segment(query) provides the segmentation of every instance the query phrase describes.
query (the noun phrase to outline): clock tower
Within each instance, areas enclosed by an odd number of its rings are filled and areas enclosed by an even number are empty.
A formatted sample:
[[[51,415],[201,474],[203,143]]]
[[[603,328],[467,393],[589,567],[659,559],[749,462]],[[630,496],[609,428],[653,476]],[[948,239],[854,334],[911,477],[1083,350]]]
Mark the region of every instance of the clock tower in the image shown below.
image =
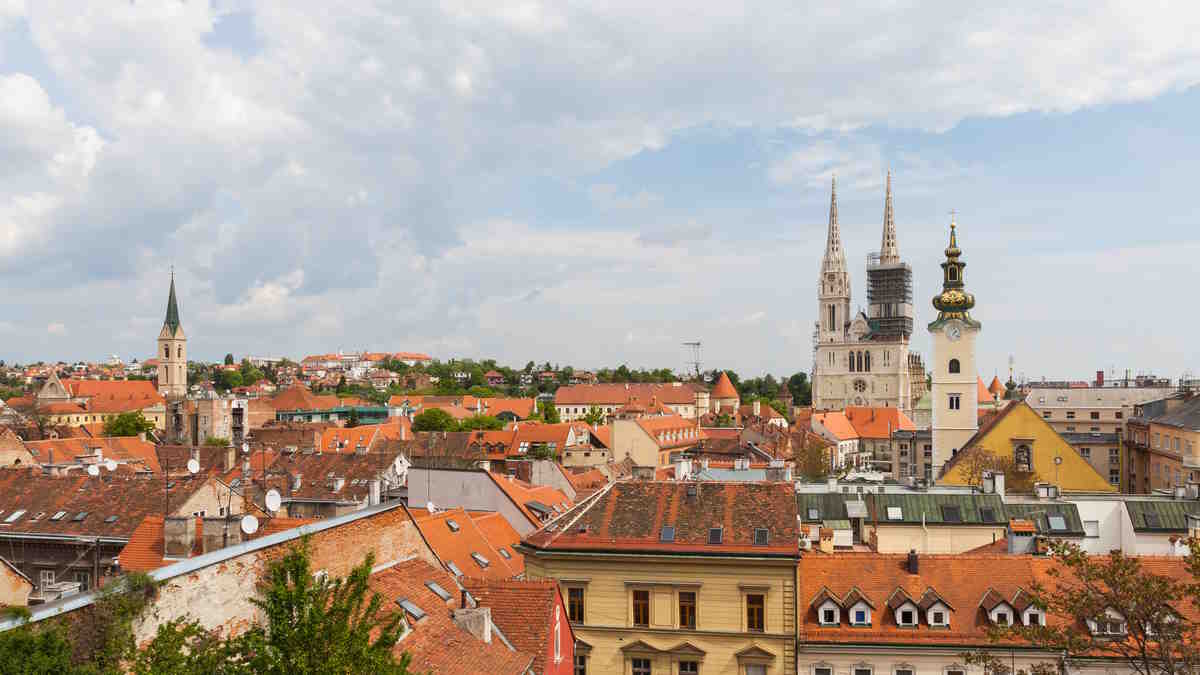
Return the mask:
[[[974,346],[982,325],[970,317],[969,310],[974,307],[975,297],[965,290],[964,274],[965,263],[960,260],[962,252],[957,245],[956,222],[951,219],[949,244],[945,251],[946,260],[941,265],[943,272],[943,291],[931,300],[938,313],[936,320],[928,325],[933,344],[933,359],[931,365],[932,442],[933,448],[932,477],[936,479],[942,468],[978,430],[977,371]]]

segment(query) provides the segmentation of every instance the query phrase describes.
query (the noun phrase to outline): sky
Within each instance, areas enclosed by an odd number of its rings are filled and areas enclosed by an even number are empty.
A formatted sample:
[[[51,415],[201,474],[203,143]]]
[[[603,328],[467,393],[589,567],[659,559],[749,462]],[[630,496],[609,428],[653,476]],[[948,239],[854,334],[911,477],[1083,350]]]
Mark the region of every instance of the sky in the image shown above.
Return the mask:
[[[221,1],[92,3],[0,0],[0,359],[19,361],[150,357],[163,317],[172,265],[192,359],[370,349],[577,366],[685,367],[684,341],[700,340],[704,367],[780,375],[811,368],[816,279],[827,227],[830,177],[837,174],[840,220],[857,306],[865,305],[865,258],[880,246],[886,170],[892,169],[900,253],[914,268],[917,327],[912,348],[927,354],[950,211],[956,210],[968,289],[976,295],[981,375],[1004,374],[1011,355],[1018,376],[1087,379],[1098,369],[1179,375],[1200,370],[1195,290],[1200,247],[1196,184],[1200,171],[1200,4],[1190,2],[990,3],[967,2],[760,3],[476,1],[344,3]]]

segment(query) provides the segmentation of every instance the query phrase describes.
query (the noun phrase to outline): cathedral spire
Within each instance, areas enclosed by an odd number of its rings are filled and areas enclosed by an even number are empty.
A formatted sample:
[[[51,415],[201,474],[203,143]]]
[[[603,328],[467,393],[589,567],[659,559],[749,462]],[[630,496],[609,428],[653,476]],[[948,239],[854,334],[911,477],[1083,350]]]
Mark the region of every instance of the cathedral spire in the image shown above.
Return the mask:
[[[840,229],[838,221],[838,215],[836,185],[836,174],[832,177],[831,190],[831,203],[830,208],[826,250],[824,260],[826,271],[830,271],[831,267],[838,269],[845,269],[845,260],[840,237]]]
[[[177,303],[174,279],[174,273],[172,268],[168,304],[164,323],[164,327],[169,328],[172,336],[180,329],[180,321]]]
[[[898,264],[900,261],[894,217],[891,177],[890,168],[887,174],[884,218],[882,238],[880,252],[880,264],[887,265]]]

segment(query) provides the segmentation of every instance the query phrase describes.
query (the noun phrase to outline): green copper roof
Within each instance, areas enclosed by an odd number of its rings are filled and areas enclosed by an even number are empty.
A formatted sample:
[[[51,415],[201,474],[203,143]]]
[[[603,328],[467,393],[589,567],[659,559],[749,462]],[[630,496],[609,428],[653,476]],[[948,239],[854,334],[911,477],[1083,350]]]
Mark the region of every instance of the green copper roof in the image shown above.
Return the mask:
[[[180,321],[175,289],[174,279],[172,274],[170,287],[168,304],[164,326],[170,328],[172,335],[176,333],[180,326]]]

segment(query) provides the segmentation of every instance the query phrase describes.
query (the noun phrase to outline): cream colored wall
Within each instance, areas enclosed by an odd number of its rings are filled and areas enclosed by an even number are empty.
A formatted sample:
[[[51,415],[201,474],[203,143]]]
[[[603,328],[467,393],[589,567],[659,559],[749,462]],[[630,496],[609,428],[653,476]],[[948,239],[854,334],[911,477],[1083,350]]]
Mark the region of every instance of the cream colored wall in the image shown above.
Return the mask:
[[[11,607],[24,607],[28,605],[28,599],[33,589],[32,583],[28,579],[14,571],[8,564],[0,564],[0,606]]]
[[[947,526],[942,525],[923,527],[917,525],[879,525],[873,527],[877,535],[877,548],[880,553],[906,553],[912,550],[925,554],[957,554],[991,543],[1005,536],[1006,531],[1004,527]]]
[[[978,429],[977,372],[975,360],[975,341],[979,331],[960,323],[962,330],[960,339],[953,343],[946,335],[946,324],[932,332],[933,356],[930,363],[926,364],[932,378],[931,396],[934,473],[936,477],[942,466]],[[949,396],[953,392],[961,395],[959,410],[949,410]],[[955,375],[948,371],[950,359],[958,359],[961,371]]]
[[[221,509],[229,503],[231,514],[240,514],[243,510],[243,500],[235,495],[230,501],[229,496],[230,489],[216,480],[210,480],[207,484],[199,489],[187,500],[176,509],[175,515],[187,515],[196,514],[202,511],[209,517],[218,517]]]
[[[799,653],[798,672],[802,675],[813,675],[817,667],[831,667],[834,675],[853,675],[855,668],[870,667],[875,675],[892,675],[897,668],[911,669],[915,675],[942,675],[950,668],[961,670],[969,675],[984,675],[983,668],[966,666],[962,661],[961,650],[932,647],[917,649],[910,647],[897,648],[877,647],[863,648],[847,645],[843,646],[808,646]],[[1052,654],[1042,654],[996,649],[993,653],[1002,657],[1006,665],[1028,672],[1034,664],[1054,662],[1056,657]],[[1074,675],[1116,675],[1120,673],[1133,673],[1130,669],[1116,662],[1105,665],[1074,663],[1069,671]]]
[[[659,465],[658,456],[660,448],[656,442],[633,420],[613,420],[611,437],[612,441],[612,460],[617,461],[623,461],[627,456],[632,457],[635,465],[655,467]]]
[[[609,450],[602,448],[575,447],[563,451],[561,455],[561,461],[563,465],[569,467],[582,466],[586,467],[604,465],[610,460],[610,454]]]
[[[685,641],[706,652],[699,672],[705,675],[740,672],[734,653],[755,645],[776,655],[767,672],[779,674],[793,672],[795,635],[794,597],[795,561],[757,562],[743,559],[659,558],[606,558],[601,555],[586,558],[544,557],[527,553],[525,559],[527,577],[533,579],[558,578],[565,600],[570,586],[584,587],[585,622],[573,625],[576,637],[592,646],[588,667],[588,673],[628,673],[630,665],[620,647],[639,640],[665,651]],[[765,592],[766,633],[745,633],[744,595],[748,592]],[[697,592],[697,629],[678,629],[678,591],[689,590]],[[649,628],[632,627],[632,590],[651,589],[651,624]],[[654,656],[653,673],[673,673],[676,669],[673,656]]]

